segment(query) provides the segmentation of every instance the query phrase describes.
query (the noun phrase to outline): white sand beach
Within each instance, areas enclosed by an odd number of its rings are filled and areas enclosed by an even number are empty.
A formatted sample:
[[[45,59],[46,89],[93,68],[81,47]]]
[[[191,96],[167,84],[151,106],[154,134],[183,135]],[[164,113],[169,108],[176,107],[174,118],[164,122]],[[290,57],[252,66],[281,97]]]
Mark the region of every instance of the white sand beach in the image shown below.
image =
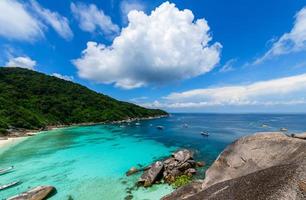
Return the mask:
[[[26,139],[36,135],[37,134],[42,133],[40,132],[30,132],[26,134],[29,136],[16,137],[0,138],[0,149],[13,145],[14,145]]]

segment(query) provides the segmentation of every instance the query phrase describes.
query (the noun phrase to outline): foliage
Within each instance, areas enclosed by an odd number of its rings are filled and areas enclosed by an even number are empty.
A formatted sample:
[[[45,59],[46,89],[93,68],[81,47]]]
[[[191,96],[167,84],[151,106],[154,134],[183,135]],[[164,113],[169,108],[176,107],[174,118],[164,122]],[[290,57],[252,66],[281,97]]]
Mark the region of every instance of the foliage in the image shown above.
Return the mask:
[[[70,124],[75,123],[98,122],[106,122],[130,118],[156,116],[168,113],[161,110],[153,109],[148,109],[129,103],[116,100],[108,96],[98,93],[78,84],[30,70],[19,68],[8,68],[0,67],[0,134],[5,132],[5,130],[12,127],[16,128],[35,129],[42,128],[48,125]]]
[[[185,185],[191,182],[192,178],[189,176],[185,175],[181,175],[181,176],[176,177],[175,181],[172,183],[172,187],[175,189],[176,189]]]

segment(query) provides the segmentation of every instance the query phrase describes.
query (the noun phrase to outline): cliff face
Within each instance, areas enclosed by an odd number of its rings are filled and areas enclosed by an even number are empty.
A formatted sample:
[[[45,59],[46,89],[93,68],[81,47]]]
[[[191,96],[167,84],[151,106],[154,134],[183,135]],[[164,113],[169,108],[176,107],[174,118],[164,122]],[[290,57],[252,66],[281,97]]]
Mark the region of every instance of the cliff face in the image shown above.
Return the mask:
[[[192,184],[187,192],[186,188],[182,188],[174,193],[164,198],[168,200],[173,199],[186,199],[190,200],[203,199],[231,199],[235,200],[273,199],[306,199],[306,140],[289,137],[281,133],[258,133],[253,135],[241,138],[230,145],[223,151],[213,164],[206,172],[206,176],[200,187],[196,184]],[[195,188],[190,193],[192,185]]]

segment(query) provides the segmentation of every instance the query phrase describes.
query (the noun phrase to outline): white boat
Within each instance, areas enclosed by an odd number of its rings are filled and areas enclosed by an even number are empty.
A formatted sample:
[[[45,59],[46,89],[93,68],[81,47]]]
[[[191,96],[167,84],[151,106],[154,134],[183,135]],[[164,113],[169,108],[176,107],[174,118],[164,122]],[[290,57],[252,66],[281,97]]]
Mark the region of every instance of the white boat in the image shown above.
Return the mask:
[[[209,136],[209,133],[204,131],[202,131],[201,134],[203,136]]]
[[[13,182],[0,186],[0,191],[3,190],[4,190],[17,185],[21,183],[20,181],[16,181],[14,182]]]
[[[15,168],[12,166],[6,169],[1,169],[0,171],[0,175],[5,174],[9,172]]]
[[[140,123],[138,122],[134,124],[137,126],[140,126]]]

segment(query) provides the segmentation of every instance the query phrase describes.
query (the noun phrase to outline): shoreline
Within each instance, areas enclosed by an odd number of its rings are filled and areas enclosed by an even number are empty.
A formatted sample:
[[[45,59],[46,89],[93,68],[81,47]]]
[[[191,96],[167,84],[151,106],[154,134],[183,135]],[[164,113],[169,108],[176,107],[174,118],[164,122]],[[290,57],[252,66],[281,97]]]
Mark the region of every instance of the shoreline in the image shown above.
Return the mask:
[[[151,117],[135,118],[131,118],[123,120],[114,121],[108,122],[102,122],[90,123],[92,122],[84,123],[80,123],[61,125],[50,125],[43,129],[31,130],[24,129],[15,131],[12,131],[9,136],[4,137],[0,137],[0,150],[17,144],[22,141],[38,134],[40,134],[46,131],[49,131],[61,128],[65,128],[77,126],[91,126],[107,124],[112,124],[129,123],[131,122],[149,120],[162,118],[170,116],[171,115],[161,115],[159,116]]]

